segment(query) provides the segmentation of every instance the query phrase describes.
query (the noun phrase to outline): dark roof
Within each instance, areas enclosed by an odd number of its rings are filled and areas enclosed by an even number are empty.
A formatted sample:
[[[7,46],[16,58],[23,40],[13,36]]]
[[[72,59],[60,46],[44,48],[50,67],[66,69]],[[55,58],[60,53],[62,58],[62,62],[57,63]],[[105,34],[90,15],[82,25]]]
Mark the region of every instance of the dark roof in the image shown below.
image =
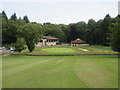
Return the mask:
[[[86,43],[86,42],[78,38],[79,39],[77,39],[73,41],[70,42],[73,44],[77,44]]]
[[[48,39],[58,39],[58,38],[50,36],[43,36],[43,38]]]

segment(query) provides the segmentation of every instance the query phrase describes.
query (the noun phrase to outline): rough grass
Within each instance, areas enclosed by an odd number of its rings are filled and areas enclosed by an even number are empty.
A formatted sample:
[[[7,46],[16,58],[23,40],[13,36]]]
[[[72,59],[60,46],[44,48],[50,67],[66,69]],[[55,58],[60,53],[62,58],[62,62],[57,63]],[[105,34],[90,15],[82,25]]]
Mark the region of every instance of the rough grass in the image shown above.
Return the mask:
[[[43,47],[35,48],[35,50],[31,53],[27,50],[25,50],[18,54],[41,54],[39,55],[44,54],[117,54],[117,52],[112,51],[111,47],[99,46],[64,46],[62,47]],[[87,51],[83,51],[84,49],[89,50]]]
[[[118,63],[117,56],[44,56],[46,57],[42,56],[37,57],[33,56],[3,56],[3,88],[117,88],[118,86]]]

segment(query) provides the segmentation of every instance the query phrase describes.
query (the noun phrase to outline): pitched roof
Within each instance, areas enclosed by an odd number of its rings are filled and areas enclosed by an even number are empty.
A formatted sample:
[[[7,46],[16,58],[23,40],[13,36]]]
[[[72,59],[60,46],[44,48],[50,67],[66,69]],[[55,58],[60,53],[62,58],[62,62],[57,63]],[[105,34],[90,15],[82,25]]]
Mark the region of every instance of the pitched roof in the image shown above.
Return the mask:
[[[79,39],[77,39],[73,41],[70,42],[73,44],[75,44],[86,43],[86,42],[78,38]]]
[[[48,39],[58,39],[58,38],[50,36],[43,36],[43,38]]]

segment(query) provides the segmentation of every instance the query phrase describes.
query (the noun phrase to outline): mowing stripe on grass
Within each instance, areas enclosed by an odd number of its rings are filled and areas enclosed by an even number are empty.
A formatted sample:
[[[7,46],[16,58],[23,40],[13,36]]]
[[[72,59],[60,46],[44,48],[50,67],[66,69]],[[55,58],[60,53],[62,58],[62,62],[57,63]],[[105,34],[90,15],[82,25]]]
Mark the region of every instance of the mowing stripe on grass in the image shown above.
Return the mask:
[[[29,64],[21,65],[21,66],[13,67],[13,68],[5,69],[3,70],[3,76],[7,76],[7,75],[10,75],[19,72],[26,69],[35,66],[35,65],[38,65],[49,61],[50,60],[36,61],[36,62],[28,63]],[[5,72],[7,72],[5,73]],[[8,73],[9,72],[9,73]],[[7,73],[7,74],[6,74]]]
[[[18,64],[17,61],[22,60],[23,64],[25,62],[25,64],[20,66],[21,65],[15,66],[11,66],[10,69],[6,69],[6,71],[5,72],[5,68],[3,70],[3,88],[99,88],[97,87],[104,88],[117,88],[118,82],[117,83],[118,75],[117,67],[118,69],[117,62],[118,64],[117,56],[70,56],[63,56],[65,57],[57,56],[52,57],[48,56],[44,57],[40,56],[42,57],[18,56],[7,56],[3,57],[3,63],[12,62],[16,62],[16,64]],[[28,59],[29,62],[29,59],[32,58],[36,61],[34,62],[28,63],[24,60]],[[9,64],[5,64],[7,65],[3,67],[5,67]],[[17,58],[17,57],[21,57],[22,58]],[[11,72],[15,72],[16,73],[11,73]],[[8,59],[11,58],[11,60]]]
[[[22,60],[16,61],[10,59],[10,62],[6,61],[3,62],[3,69],[11,68],[17,66],[22,66],[22,65],[31,63],[42,60],[46,60],[47,58],[46,56],[46,59],[41,57],[39,60],[39,58],[27,56],[27,58],[23,58]],[[18,59],[23,57],[20,56],[15,56],[19,58]]]
[[[118,89],[118,84],[115,83],[118,83],[118,71],[117,73],[118,69],[118,66],[115,66],[117,64],[116,59],[113,64],[112,62],[114,61],[111,62],[110,60],[106,60],[106,63],[110,63],[111,65],[106,66],[109,67],[113,68],[114,67],[114,71],[108,70],[108,68],[106,70],[106,67],[102,60],[104,58],[101,58],[101,60],[97,58],[92,60],[87,59],[83,60],[78,59],[75,65],[74,71],[75,71],[79,79],[83,81],[85,83],[86,83],[87,86],[91,88],[99,88],[103,87],[107,88],[112,87],[110,88],[115,88],[117,87]],[[116,64],[114,64],[115,62]],[[111,85],[113,86],[110,86]]]

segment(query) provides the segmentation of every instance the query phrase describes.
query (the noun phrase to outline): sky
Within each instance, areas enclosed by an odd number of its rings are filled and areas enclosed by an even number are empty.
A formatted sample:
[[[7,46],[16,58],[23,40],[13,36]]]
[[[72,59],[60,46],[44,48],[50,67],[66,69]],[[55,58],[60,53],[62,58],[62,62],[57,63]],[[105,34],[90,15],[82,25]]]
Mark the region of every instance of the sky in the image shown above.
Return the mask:
[[[110,14],[111,17],[116,17],[118,13],[118,1],[120,0],[2,0],[0,4],[0,10],[2,11],[4,10],[9,18],[14,12],[15,12],[18,18],[27,15],[30,21],[32,22],[36,22],[41,23],[50,22],[56,24],[63,24],[76,23],[82,21],[88,22],[89,19],[94,19],[96,21],[100,20],[98,19],[102,19],[108,14]]]

